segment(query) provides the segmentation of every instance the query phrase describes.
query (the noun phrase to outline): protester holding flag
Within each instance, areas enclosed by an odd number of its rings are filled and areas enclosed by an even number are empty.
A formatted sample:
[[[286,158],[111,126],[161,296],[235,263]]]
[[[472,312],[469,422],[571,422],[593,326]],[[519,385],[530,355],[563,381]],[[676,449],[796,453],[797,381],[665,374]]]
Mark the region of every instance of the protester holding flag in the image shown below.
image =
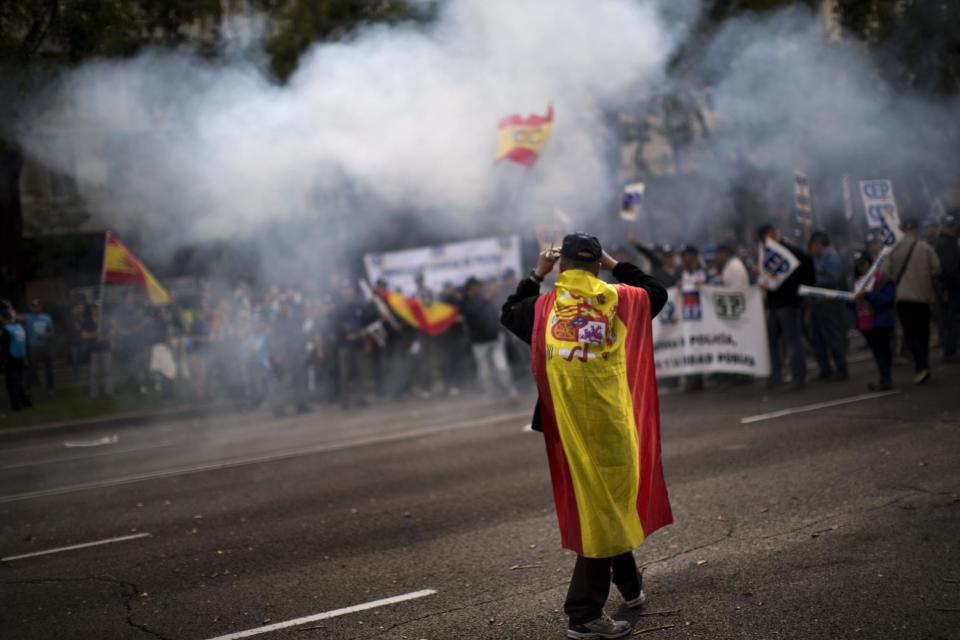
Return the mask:
[[[893,355],[892,338],[894,327],[893,307],[895,294],[895,284],[879,270],[869,273],[874,260],[868,251],[862,251],[855,254],[853,259],[856,296],[855,300],[856,326],[864,337],[872,353],[879,371],[879,380],[868,384],[868,391],[884,391],[893,389],[892,372]]]
[[[904,341],[914,360],[915,375],[914,383],[919,385],[930,378],[929,359],[931,308],[936,301],[935,280],[940,272],[940,262],[934,249],[918,238],[918,223],[913,220],[906,220],[901,226],[904,235],[896,244],[890,254],[888,268],[896,287],[896,307],[903,331]]]
[[[559,254],[550,248],[541,253],[536,267],[502,306],[501,323],[531,346],[539,398],[533,425],[544,434],[563,546],[578,554],[564,609],[569,618],[567,638],[619,638],[631,632],[629,622],[612,620],[604,611],[612,577],[628,607],[640,607],[646,598],[632,551],[657,529],[673,521],[660,461],[659,408],[653,358],[652,319],[667,301],[667,291],[656,280],[629,263],[618,263],[605,253],[596,237],[578,233],[565,236]],[[539,286],[560,259],[560,273],[554,291],[540,296]],[[597,277],[601,270],[611,271],[621,284],[609,286]]]
[[[811,342],[820,371],[817,380],[846,380],[849,376],[847,364],[847,343],[848,315],[843,301],[824,297],[810,297]],[[815,271],[815,287],[832,290],[846,290],[848,270],[844,269],[842,260],[838,252],[831,244],[829,236],[826,231],[818,230],[812,233],[808,243],[808,250],[813,259]]]
[[[757,234],[761,247],[762,257],[760,261],[761,274],[760,285],[766,293],[767,323],[771,370],[768,386],[779,386],[782,381],[781,347],[786,346],[792,379],[790,389],[798,389],[804,386],[807,374],[807,368],[802,339],[801,299],[797,292],[801,284],[812,285],[814,280],[814,267],[808,255],[798,248],[784,241],[776,228],[766,223],[758,228]]]

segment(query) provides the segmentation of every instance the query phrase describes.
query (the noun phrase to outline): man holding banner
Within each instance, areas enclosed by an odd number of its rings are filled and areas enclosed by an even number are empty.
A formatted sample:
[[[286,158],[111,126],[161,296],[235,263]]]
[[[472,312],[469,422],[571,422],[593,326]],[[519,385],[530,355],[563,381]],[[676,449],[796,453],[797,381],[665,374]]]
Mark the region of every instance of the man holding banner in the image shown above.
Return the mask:
[[[791,389],[801,389],[806,383],[807,369],[802,340],[801,297],[797,294],[801,284],[813,285],[814,279],[814,268],[811,260],[802,250],[782,240],[779,230],[767,223],[758,228],[757,234],[759,243],[760,287],[766,292],[767,324],[771,369],[768,386],[779,386],[782,381],[782,371],[781,348],[785,346],[788,355],[791,374]]]

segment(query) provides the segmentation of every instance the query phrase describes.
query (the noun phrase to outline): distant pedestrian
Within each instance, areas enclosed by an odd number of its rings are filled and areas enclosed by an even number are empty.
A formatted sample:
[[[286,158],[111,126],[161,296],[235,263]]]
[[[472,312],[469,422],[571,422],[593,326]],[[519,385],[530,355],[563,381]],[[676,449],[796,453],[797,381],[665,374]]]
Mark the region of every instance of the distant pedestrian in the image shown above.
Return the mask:
[[[632,551],[653,531],[673,521],[661,466],[659,437],[659,413],[652,347],[652,319],[667,302],[667,290],[654,279],[629,263],[618,263],[605,253],[596,237],[574,233],[565,238],[558,256],[552,249],[541,253],[536,267],[502,306],[501,323],[533,348],[533,370],[540,396],[532,428],[544,432],[563,547],[578,554],[564,607],[569,620],[567,638],[617,638],[630,634],[630,623],[611,619],[604,611],[612,577],[628,607],[640,607],[647,599]],[[554,291],[540,296],[539,286],[560,259],[560,272]],[[623,284],[610,285],[597,278],[601,269],[611,272]]]
[[[849,377],[847,363],[847,343],[848,315],[843,300],[815,297],[810,300],[811,342],[820,371],[817,380],[845,380]],[[847,270],[844,269],[843,262],[839,254],[831,244],[828,234],[823,230],[813,231],[808,244],[808,250],[813,259],[815,274],[815,286],[826,289],[837,290],[847,290]]]
[[[958,225],[960,225],[960,210],[955,210],[943,218],[939,236],[936,240],[935,249],[941,268],[940,281],[944,299],[944,315],[942,325],[942,345],[944,362],[951,363],[957,361],[957,348],[960,335],[960,244],[958,244]]]
[[[854,290],[860,291],[855,298],[856,327],[864,337],[876,363],[879,373],[877,381],[868,384],[868,390],[873,391],[889,390],[893,388],[892,372],[893,356],[894,305],[895,289],[893,281],[880,271],[876,271],[868,282],[866,275],[874,261],[869,252],[865,250],[854,255]]]
[[[804,386],[807,375],[807,368],[803,345],[802,315],[801,310],[802,302],[797,290],[801,284],[813,285],[814,279],[814,266],[808,255],[797,247],[783,240],[778,230],[771,225],[762,225],[757,232],[758,242],[763,243],[768,238],[779,243],[799,261],[799,267],[784,280],[776,290],[767,290],[765,285],[761,285],[766,291],[765,303],[766,307],[768,339],[771,363],[771,373],[767,386],[778,386],[782,380],[782,354],[785,349],[788,356],[792,381],[790,389],[798,389]]]
[[[11,411],[16,412],[32,406],[31,400],[26,391],[24,376],[27,363],[27,333],[23,325],[18,322],[13,308],[4,301],[0,301],[0,361],[4,375],[8,400]]]
[[[89,396],[96,399],[101,391],[109,397],[114,394],[112,359],[112,340],[114,333],[112,320],[103,317],[101,324],[101,308],[99,304],[89,304],[86,308],[83,320],[81,324],[81,336],[84,346],[84,351],[89,354]]]
[[[517,392],[513,385],[506,357],[505,338],[500,332],[499,313],[493,301],[486,296],[479,279],[471,277],[466,283],[464,296],[459,306],[467,331],[480,382],[485,393],[490,397],[496,397],[497,391],[510,397],[516,396]]]
[[[34,299],[30,305],[29,312],[24,316],[29,355],[28,359],[29,363],[27,382],[27,389],[39,384],[39,372],[42,366],[47,391],[52,393],[54,389],[53,364],[53,347],[51,342],[54,332],[52,317],[44,311],[40,300]]]
[[[915,375],[914,383],[919,385],[930,378],[929,360],[931,309],[936,300],[935,281],[940,272],[940,263],[936,253],[932,247],[918,238],[917,222],[908,220],[902,224],[904,235],[890,253],[888,269],[896,287],[896,307],[903,331],[904,341],[914,360]]]
[[[717,272],[716,285],[741,291],[746,291],[750,285],[749,273],[743,262],[736,254],[732,246],[725,244],[719,244],[716,249],[716,268]]]

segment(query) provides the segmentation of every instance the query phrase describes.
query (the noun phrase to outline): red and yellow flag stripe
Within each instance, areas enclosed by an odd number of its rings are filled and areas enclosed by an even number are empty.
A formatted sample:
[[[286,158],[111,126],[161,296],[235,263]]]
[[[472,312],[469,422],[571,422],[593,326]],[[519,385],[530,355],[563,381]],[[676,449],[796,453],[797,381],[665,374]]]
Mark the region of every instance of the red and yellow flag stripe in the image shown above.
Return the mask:
[[[458,308],[447,303],[437,302],[428,305],[423,303],[420,299],[397,292],[388,292],[382,295],[393,313],[399,318],[411,326],[431,335],[436,335],[443,332],[459,318]]]
[[[553,122],[553,108],[551,104],[545,116],[533,115],[525,117],[516,114],[505,117],[498,123],[496,159],[497,164],[504,159],[528,166],[532,166],[542,152],[550,136]]]
[[[131,251],[117,238],[111,233],[107,231],[102,279],[104,284],[130,284],[140,286],[143,290],[150,304],[159,305],[172,303],[172,298],[166,290],[153,275]]]

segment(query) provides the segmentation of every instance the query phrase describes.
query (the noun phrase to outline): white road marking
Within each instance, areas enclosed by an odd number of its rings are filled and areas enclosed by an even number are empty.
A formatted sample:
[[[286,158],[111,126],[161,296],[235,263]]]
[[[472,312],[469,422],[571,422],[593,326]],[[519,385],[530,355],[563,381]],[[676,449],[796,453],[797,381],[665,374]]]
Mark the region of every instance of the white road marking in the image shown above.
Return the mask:
[[[501,414],[479,419],[404,431],[399,433],[382,435],[346,442],[326,444],[230,460],[131,475],[15,494],[0,496],[0,504],[59,495],[88,490],[111,487],[158,479],[283,460],[321,453],[337,451],[376,444],[387,443],[462,429],[472,428],[515,420],[529,415],[529,411]]]
[[[46,550],[11,556],[2,557],[0,560],[4,562],[57,553],[79,549],[109,544],[148,537],[152,537],[150,533],[139,533],[102,540],[61,547]]]
[[[22,462],[0,466],[0,470],[7,470],[35,466],[39,466],[86,460],[99,457],[120,455],[128,453],[133,453],[173,446],[178,443],[168,442],[158,443],[121,449],[110,449],[87,454],[66,456],[36,460],[26,460]]]
[[[789,408],[767,413],[746,417],[740,420],[740,424],[749,424],[801,413],[815,411],[821,409],[885,397],[899,393],[898,389],[884,392],[870,393],[834,400],[796,407]]]
[[[119,441],[119,435],[115,433],[95,440],[85,441],[65,441],[62,446],[69,448],[83,448],[94,447],[115,444]]]
[[[425,597],[438,593],[431,588],[419,591],[400,595],[321,613],[272,624],[256,628],[216,637],[209,640],[234,640],[279,630],[371,609]]]

